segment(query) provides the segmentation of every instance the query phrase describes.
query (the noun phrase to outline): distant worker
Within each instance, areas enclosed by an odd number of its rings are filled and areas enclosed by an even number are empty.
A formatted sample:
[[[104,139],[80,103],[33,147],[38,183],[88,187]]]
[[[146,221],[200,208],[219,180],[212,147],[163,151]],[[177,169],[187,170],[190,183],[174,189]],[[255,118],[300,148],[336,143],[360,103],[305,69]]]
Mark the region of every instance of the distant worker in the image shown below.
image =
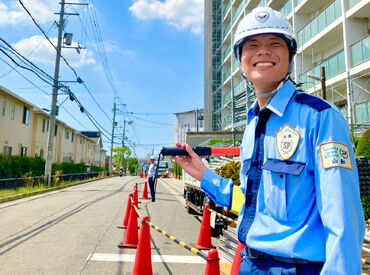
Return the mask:
[[[154,187],[155,179],[156,170],[157,168],[155,162],[155,158],[156,157],[152,156],[150,158],[150,163],[148,171],[148,181],[150,188],[152,202],[156,201],[155,200],[155,185]]]
[[[365,226],[363,212],[360,198],[358,174],[348,126],[343,116],[334,104],[301,91],[290,77],[293,59],[297,49],[297,45],[291,25],[281,13],[268,7],[260,7],[249,12],[240,22],[234,36],[234,55],[240,66],[242,75],[248,85],[253,86],[256,96],[256,100],[247,112],[246,127],[240,151],[241,166],[240,173],[240,187],[245,196],[245,200],[239,214],[237,234],[238,240],[246,246],[242,251],[239,275],[296,274],[338,274],[361,275],[361,252]],[[200,186],[216,204],[231,208],[233,189],[232,180],[221,177],[206,167],[200,158],[189,146],[184,145],[189,155],[173,157],[188,174],[201,181]],[[184,146],[178,143],[177,147]]]
[[[151,163],[147,161],[144,167],[144,169],[145,179],[148,175],[148,172],[150,164]]]

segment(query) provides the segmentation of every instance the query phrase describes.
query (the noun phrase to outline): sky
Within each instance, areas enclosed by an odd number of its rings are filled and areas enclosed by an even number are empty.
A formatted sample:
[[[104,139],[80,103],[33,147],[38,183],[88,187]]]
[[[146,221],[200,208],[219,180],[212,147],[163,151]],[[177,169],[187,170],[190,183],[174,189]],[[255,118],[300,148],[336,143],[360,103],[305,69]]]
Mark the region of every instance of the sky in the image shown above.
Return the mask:
[[[204,72],[204,0],[107,0],[103,1],[81,0],[68,1],[68,3],[86,3],[90,5],[65,5],[65,12],[72,14],[65,16],[64,32],[73,34],[72,48],[63,48],[61,54],[70,66],[62,59],[60,65],[59,81],[68,87],[81,104],[95,120],[103,134],[103,147],[109,151],[113,116],[113,101],[117,103],[115,138],[116,147],[121,144],[124,120],[127,120],[125,135],[132,147],[134,143],[136,157],[143,158],[150,156],[153,151],[156,156],[163,146],[173,146],[175,139],[175,113],[188,111],[203,107]],[[60,6],[58,0],[0,0],[0,70],[0,84],[40,108],[50,109],[52,86],[39,78],[35,73],[23,68],[21,62],[10,50],[5,42],[48,75],[54,77],[54,71],[56,51],[35,23],[37,23],[52,43],[57,46],[58,26]],[[96,131],[97,129],[85,113],[81,113],[76,101],[71,101],[65,92],[61,91],[58,95],[59,114],[57,118],[78,131]],[[76,75],[83,80],[83,84],[76,83]],[[74,48],[81,46],[80,55]],[[26,12],[25,7],[34,19]]]

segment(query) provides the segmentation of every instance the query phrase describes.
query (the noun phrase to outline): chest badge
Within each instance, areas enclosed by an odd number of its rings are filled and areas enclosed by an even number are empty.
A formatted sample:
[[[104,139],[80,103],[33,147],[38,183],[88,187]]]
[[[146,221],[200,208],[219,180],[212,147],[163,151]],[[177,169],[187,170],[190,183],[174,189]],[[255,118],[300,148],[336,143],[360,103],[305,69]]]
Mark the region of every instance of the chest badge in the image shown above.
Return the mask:
[[[277,149],[282,159],[286,160],[292,157],[294,154],[297,148],[299,142],[300,136],[299,132],[291,127],[287,124],[285,124],[280,131],[279,131],[275,133]]]

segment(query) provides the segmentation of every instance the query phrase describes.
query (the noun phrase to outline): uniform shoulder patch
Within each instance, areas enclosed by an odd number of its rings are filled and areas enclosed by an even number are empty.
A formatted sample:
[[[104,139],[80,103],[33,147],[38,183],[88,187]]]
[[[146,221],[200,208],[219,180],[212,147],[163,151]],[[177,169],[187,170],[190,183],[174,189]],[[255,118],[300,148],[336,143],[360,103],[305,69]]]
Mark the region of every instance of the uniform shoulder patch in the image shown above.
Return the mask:
[[[331,108],[331,106],[326,102],[320,98],[313,96],[304,92],[301,92],[297,93],[294,99],[295,101],[299,103],[308,105],[313,108],[319,112],[320,112],[326,109]]]
[[[334,167],[340,167],[352,170],[352,166],[353,168],[350,152],[350,150],[348,146],[344,144],[336,142],[329,142],[327,143],[323,143],[319,145],[319,149],[321,158],[322,168],[326,169]]]

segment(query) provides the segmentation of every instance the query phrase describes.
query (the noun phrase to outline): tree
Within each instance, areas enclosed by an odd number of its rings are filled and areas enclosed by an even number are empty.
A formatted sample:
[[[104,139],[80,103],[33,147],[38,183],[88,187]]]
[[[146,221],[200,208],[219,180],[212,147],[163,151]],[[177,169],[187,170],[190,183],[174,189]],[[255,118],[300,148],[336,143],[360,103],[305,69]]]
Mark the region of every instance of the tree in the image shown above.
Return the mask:
[[[370,128],[368,129],[367,129],[359,139],[355,154],[356,158],[358,156],[361,156],[366,157],[369,161],[370,159]]]

